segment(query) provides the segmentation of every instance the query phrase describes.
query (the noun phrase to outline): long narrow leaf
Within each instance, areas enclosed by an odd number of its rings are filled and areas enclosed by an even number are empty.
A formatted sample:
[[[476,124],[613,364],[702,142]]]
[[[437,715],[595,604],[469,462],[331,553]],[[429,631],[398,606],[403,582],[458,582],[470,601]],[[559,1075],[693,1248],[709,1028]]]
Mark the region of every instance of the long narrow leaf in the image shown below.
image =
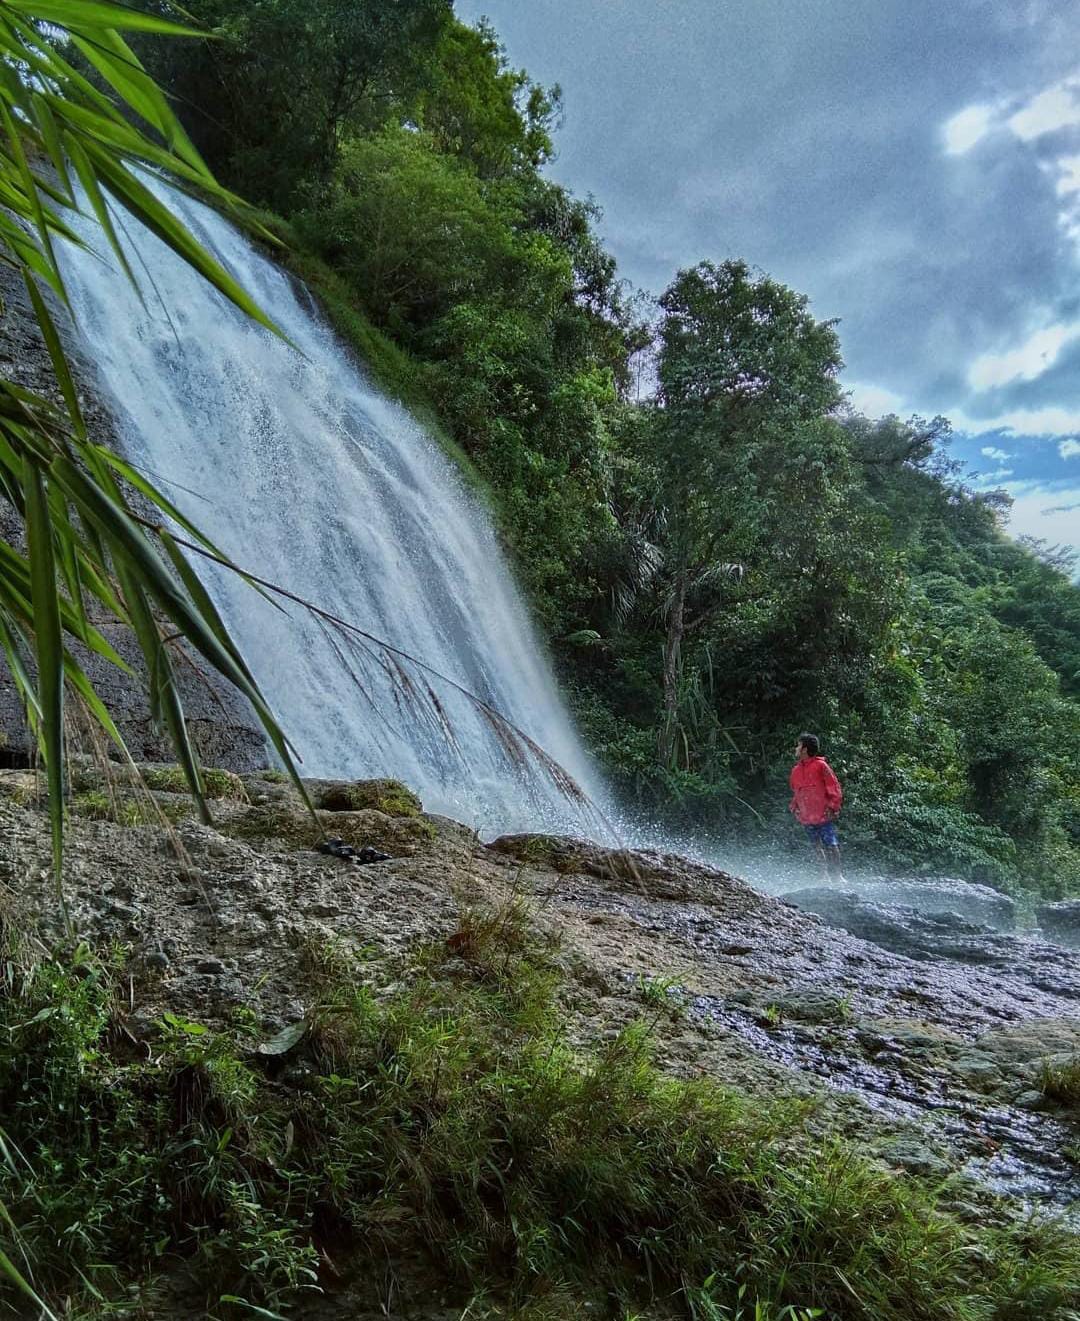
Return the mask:
[[[72,32],[88,28],[102,28],[156,33],[173,36],[196,37],[203,35],[193,29],[124,5],[109,3],[105,0],[79,0],[76,7],[68,0],[4,0],[4,7],[25,14],[29,19],[43,21]]]
[[[141,290],[129,263],[125,252],[118,239],[106,201],[102,194],[93,170],[78,138],[68,130],[63,135],[64,145],[95,216],[105,235],[122,271],[142,299]]]
[[[126,103],[158,131],[177,155],[196,168],[206,170],[205,164],[157,85],[145,71],[132,50],[114,30],[104,30],[91,39],[74,36],[72,41],[85,57],[123,98]]]
[[[63,725],[64,709],[63,650],[51,527],[44,477],[37,465],[28,459],[25,466],[26,526],[31,574],[33,613],[38,673],[38,691],[42,717],[42,735],[45,751],[55,878],[60,905],[66,925],[71,929],[62,884],[63,830]]]
[[[0,1248],[0,1274],[4,1275],[18,1290],[31,1299],[34,1304],[41,1309],[42,1315],[47,1321],[59,1321],[56,1315],[43,1301],[14,1265],[8,1256]]]
[[[204,824],[212,824],[212,817],[206,800],[201,772],[190,741],[171,658],[163,643],[142,585],[131,571],[120,548],[118,572],[130,613],[148,670],[152,713],[168,734]]]
[[[275,748],[289,767],[294,767],[291,753],[261,694],[184,596],[138,527],[123,510],[62,455],[55,460],[51,471],[88,517],[98,524],[108,538],[120,544],[161,607],[204,658],[247,697],[254,707]]]
[[[76,436],[81,440],[86,434],[86,426],[68,361],[52,317],[36,283],[27,272],[24,281],[28,291],[37,321],[42,333],[58,383],[61,389]]]
[[[31,108],[33,121],[37,126],[49,156],[50,162],[66,192],[65,196],[54,195],[56,200],[70,209],[75,210],[75,202],[66,158],[61,146],[59,128],[45,99],[39,94],[35,93],[31,99]]]
[[[128,211],[247,315],[277,335],[282,333],[237,282],[190,233],[148,188],[95,144],[87,144],[88,153],[104,186]]]

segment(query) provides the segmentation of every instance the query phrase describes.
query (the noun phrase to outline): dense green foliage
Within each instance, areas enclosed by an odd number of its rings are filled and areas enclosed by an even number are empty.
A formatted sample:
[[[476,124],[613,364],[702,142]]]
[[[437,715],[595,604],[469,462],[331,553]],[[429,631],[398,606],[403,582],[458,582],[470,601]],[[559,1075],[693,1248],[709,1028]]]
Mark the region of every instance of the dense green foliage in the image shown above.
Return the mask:
[[[628,297],[596,233],[598,213],[546,178],[560,96],[507,65],[492,31],[460,24],[446,0],[262,0],[193,0],[186,8],[217,35],[206,48],[147,41],[139,50],[184,106],[193,138],[228,183],[285,214],[297,267],[327,291],[332,316],[393,388],[432,415],[478,473],[587,735],[626,801],[649,815],[716,836],[802,845],[786,814],[786,776],[794,733],[816,729],[847,788],[844,833],[854,863],[952,871],[1056,894],[1080,890],[1080,598],[1060,554],[1010,541],[1000,530],[1006,500],[969,490],[947,458],[947,423],[848,416],[837,383],[841,351],[833,326],[815,321],[804,298],[734,259],[683,270],[654,307]]]
[[[584,1058],[568,1049],[550,951],[531,938],[519,909],[467,914],[451,940],[420,957],[421,975],[410,987],[376,995],[363,964],[337,947],[309,953],[319,1003],[304,1023],[264,1040],[252,1011],[240,1009],[227,1030],[164,1015],[149,1052],[124,1031],[126,976],[82,950],[62,962],[29,962],[9,948],[0,981],[0,1199],[11,1209],[17,1260],[46,1299],[65,1299],[69,1318],[145,1315],[308,1315],[315,1286],[341,1287],[335,1264],[347,1261],[361,1290],[401,1272],[400,1296],[407,1306],[432,1294],[478,1318],[632,1317],[655,1299],[664,1314],[710,1321],[755,1316],[761,1321],[1026,1321],[1064,1321],[1075,1298],[1077,1239],[1048,1224],[990,1230],[966,1229],[935,1206],[934,1193],[873,1166],[849,1149],[812,1136],[797,1105],[757,1106],[709,1081],[673,1082],[650,1064],[646,1020]],[[648,1013],[670,1013],[661,995]]]

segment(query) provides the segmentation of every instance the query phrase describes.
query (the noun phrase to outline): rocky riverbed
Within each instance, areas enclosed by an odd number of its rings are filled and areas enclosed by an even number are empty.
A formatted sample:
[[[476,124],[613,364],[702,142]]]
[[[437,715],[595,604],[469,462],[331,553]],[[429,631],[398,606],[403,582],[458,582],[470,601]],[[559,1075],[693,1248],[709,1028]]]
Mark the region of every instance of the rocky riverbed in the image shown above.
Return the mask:
[[[763,894],[725,872],[668,854],[623,851],[546,836],[509,836],[486,845],[462,825],[423,813],[413,796],[392,782],[310,782],[318,818],[313,822],[294,790],[273,773],[212,775],[215,826],[196,823],[174,767],[144,768],[148,790],[121,767],[84,762],[76,766],[68,836],[67,895],[78,931],[94,942],[118,942],[129,948],[130,994],[125,1030],[138,1041],[167,1009],[207,1022],[225,1019],[239,1003],[253,1009],[269,1032],[300,1020],[310,1007],[311,953],[332,940],[367,949],[374,985],[407,979],[416,944],[454,932],[462,906],[524,897],[541,925],[560,935],[568,1035],[581,1043],[613,1035],[635,1017],[649,1015],[661,1063],[680,1077],[707,1073],[752,1093],[806,1096],[820,1128],[853,1138],[897,1170],[953,1182],[956,1209],[985,1217],[992,1194],[1018,1205],[1067,1212],[1080,1197],[1080,1114],[1044,1092],[1046,1068],[1066,1069],[1080,1061],[1080,974],[1075,951],[1043,938],[1006,931],[1008,903],[992,892],[949,882],[935,904],[913,905],[910,885],[845,895],[810,887],[785,899]],[[49,869],[49,835],[37,779],[28,771],[0,771],[0,879],[6,916],[50,942],[62,935]],[[391,855],[368,865],[316,850],[328,835]]]

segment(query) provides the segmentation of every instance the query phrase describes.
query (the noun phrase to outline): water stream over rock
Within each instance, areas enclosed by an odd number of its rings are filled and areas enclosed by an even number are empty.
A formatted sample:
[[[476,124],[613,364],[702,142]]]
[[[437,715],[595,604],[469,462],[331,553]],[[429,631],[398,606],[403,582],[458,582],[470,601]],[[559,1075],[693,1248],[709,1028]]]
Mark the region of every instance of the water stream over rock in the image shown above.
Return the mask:
[[[63,262],[77,321],[127,454],[236,562],[410,654],[479,697],[534,739],[598,802],[604,793],[566,714],[485,511],[432,438],[400,407],[376,389],[300,287],[223,219],[194,201],[171,197],[170,202],[292,342],[279,340],[238,312],[151,234],[136,227],[130,235],[145,301],[97,254],[68,248]],[[350,641],[294,606],[285,615],[229,573],[208,568],[211,592],[310,775],[397,775],[419,790],[428,804],[484,829],[584,820],[533,757],[521,757],[494,722],[450,686],[354,639]]]

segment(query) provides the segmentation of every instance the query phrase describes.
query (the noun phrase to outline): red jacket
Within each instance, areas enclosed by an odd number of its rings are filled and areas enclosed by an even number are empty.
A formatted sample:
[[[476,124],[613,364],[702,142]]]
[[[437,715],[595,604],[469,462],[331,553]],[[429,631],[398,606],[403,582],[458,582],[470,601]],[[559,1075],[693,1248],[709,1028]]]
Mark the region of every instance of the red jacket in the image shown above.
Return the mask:
[[[820,756],[812,756],[796,763],[791,772],[789,781],[793,794],[789,809],[797,815],[800,824],[817,825],[832,819],[839,812],[842,801],[842,790],[838,779],[826,760]]]

